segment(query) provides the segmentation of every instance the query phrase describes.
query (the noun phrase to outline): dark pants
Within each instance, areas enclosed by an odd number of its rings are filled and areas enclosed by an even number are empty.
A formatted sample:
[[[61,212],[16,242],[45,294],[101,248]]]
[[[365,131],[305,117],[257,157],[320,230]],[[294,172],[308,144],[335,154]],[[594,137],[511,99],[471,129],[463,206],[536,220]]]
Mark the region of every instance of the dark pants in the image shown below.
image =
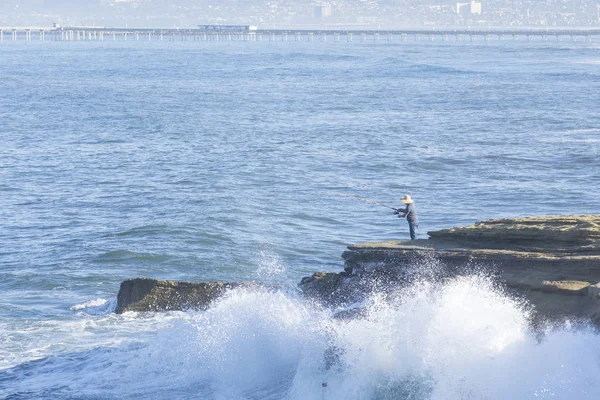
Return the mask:
[[[417,223],[413,223],[409,221],[408,221],[410,233],[410,236],[411,240],[415,240],[417,237],[419,224]]]

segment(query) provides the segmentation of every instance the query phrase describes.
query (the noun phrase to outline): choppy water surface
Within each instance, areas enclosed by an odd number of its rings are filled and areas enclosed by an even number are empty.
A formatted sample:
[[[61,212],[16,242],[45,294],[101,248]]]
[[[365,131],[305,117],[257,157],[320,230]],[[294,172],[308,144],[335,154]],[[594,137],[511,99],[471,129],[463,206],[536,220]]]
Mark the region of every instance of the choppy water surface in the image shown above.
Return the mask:
[[[600,339],[591,329],[566,327],[534,335],[528,325],[529,307],[512,299],[482,275],[441,286],[426,281],[385,302],[374,294],[366,321],[331,321],[328,313],[298,298],[294,288],[300,278],[318,270],[339,271],[344,247],[354,242],[408,238],[407,225],[386,209],[333,194],[338,192],[367,197],[395,207],[403,193],[412,193],[419,208],[422,232],[497,217],[600,212],[600,46],[596,43],[493,42],[486,44],[385,43],[45,43],[0,44],[0,293],[0,397],[80,399],[140,398],[273,399],[424,399],[595,398],[600,394]],[[233,293],[208,312],[113,315],[119,282],[137,276],[187,280],[250,280],[283,282],[283,293]],[[322,353],[337,348],[335,366],[326,368]]]

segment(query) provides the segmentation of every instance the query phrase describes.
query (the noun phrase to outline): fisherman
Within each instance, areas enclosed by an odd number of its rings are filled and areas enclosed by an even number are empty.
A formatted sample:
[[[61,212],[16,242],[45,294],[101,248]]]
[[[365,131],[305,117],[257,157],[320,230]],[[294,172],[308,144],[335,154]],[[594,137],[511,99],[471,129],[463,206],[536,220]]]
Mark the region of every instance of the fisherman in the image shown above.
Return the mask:
[[[407,194],[399,201],[406,205],[406,208],[400,208],[393,212],[397,214],[399,218],[406,218],[409,225],[410,235],[411,240],[415,240],[417,237],[417,233],[419,224],[418,220],[416,207],[410,195]]]

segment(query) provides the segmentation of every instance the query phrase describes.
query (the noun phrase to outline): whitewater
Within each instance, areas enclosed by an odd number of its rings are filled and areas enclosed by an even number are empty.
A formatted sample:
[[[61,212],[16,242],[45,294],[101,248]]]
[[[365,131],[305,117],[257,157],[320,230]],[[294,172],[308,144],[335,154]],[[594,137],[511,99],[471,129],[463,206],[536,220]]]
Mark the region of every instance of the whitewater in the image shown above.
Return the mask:
[[[126,398],[279,399],[458,399],[549,398],[558,399],[593,398],[600,395],[600,337],[592,327],[564,325],[534,331],[530,325],[530,310],[527,305],[509,297],[487,277],[470,276],[443,285],[420,281],[385,300],[375,294],[367,301],[365,318],[346,320],[332,319],[332,311],[322,309],[291,293],[237,290],[230,293],[206,312],[176,312],[148,315],[127,314],[117,317],[99,301],[75,307],[80,314],[77,322],[60,328],[70,331],[74,343],[47,343],[47,335],[60,333],[50,326],[38,327],[38,334],[47,329],[42,342],[35,345],[54,347],[54,354],[4,371],[1,382],[11,385],[5,392],[9,398]]]
[[[481,271],[443,282],[426,274],[392,295],[373,292],[364,303],[329,310],[301,296],[296,284],[316,271],[340,272],[344,267],[340,256],[348,244],[369,241],[408,239],[408,227],[389,210],[332,193],[359,196],[396,207],[404,194],[411,193],[420,211],[421,233],[496,217],[598,213],[600,209],[600,70],[600,46],[595,42],[532,42],[442,43],[332,43],[88,42],[4,43],[0,45],[0,139],[0,398],[13,399],[415,399],[584,399],[600,397],[600,336],[595,328],[577,320],[533,325],[534,306],[512,295],[489,274]],[[119,283],[135,277],[192,281],[252,281],[277,285],[278,290],[232,290],[206,311],[114,314]],[[339,318],[338,312],[356,307],[366,308],[361,318]],[[427,271],[434,265],[413,265],[414,270]]]

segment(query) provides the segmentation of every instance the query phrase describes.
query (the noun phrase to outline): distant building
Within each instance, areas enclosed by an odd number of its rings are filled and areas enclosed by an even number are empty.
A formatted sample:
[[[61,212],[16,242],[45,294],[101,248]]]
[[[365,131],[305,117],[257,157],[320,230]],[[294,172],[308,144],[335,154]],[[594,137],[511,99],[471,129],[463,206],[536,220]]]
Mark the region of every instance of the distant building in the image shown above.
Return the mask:
[[[332,8],[331,4],[326,3],[315,7],[315,17],[318,18],[327,18],[332,16]]]
[[[258,27],[250,25],[222,25],[198,25],[198,30],[205,32],[243,32],[256,31]]]
[[[463,16],[476,14],[477,15],[481,15],[482,11],[482,3],[480,2],[472,1],[469,3],[456,3],[456,13]]]
[[[480,2],[471,1],[471,8],[470,13],[473,14],[481,15],[482,13],[482,3]]]

